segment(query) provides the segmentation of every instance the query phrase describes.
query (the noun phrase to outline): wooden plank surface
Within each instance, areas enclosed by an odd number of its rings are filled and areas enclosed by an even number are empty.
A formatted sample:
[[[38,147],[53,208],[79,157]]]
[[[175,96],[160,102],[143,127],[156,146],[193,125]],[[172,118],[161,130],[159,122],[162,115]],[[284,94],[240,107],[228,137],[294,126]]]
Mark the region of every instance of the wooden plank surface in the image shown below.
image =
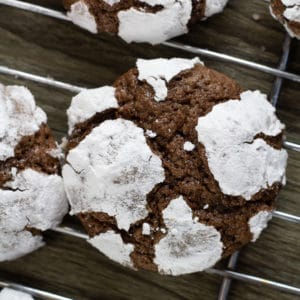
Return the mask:
[[[106,34],[94,36],[69,23],[0,5],[0,64],[82,86],[95,87],[112,83],[115,78],[133,66],[137,57],[149,58],[178,56],[183,57],[193,57],[189,53],[162,46],[136,45],[128,45],[119,39]],[[50,232],[46,234],[47,246],[21,259],[0,264],[0,278],[8,279],[77,299],[210,299],[216,299],[222,278],[202,273],[188,275],[175,278],[161,276],[147,272],[136,272],[128,270],[110,261],[82,240]],[[181,42],[225,53],[271,66],[276,67],[279,61],[284,33],[280,26],[269,15],[267,4],[264,0],[230,0],[229,5],[223,13],[193,27],[190,33],[177,39]],[[257,243],[246,246],[242,251],[238,266],[239,271],[294,285],[300,287],[300,244],[299,225],[276,219],[272,219],[270,226]],[[38,104],[48,113],[49,123],[59,140],[67,131],[65,111],[69,104],[72,93],[56,89],[19,79],[1,75],[0,81],[6,84],[23,84],[29,87],[36,96]],[[278,114],[287,126],[287,136],[288,140],[300,143],[300,84],[285,81],[278,108]],[[260,89],[265,92],[269,93],[275,78],[260,72],[229,64],[203,58],[206,64],[238,80],[244,89]],[[300,215],[299,195],[300,191],[300,154],[289,151],[288,176],[287,184],[280,196],[277,209]],[[266,287],[260,287],[235,281],[229,299],[297,299],[296,296],[278,292]],[[300,74],[300,41],[293,41],[288,70]],[[60,0],[32,0],[31,2],[62,10]],[[253,20],[253,14],[259,14],[259,21]],[[225,266],[223,261],[219,267]]]

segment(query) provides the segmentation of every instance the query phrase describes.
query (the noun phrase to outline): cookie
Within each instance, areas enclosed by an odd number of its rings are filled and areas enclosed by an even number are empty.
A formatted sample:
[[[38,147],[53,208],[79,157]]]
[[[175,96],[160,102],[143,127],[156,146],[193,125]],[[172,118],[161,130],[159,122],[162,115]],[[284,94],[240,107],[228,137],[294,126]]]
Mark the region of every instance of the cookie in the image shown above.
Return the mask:
[[[71,206],[71,213],[78,216],[90,236],[89,242],[112,260],[134,269],[145,269],[159,272],[163,274],[177,275],[201,271],[212,266],[220,259],[226,257],[247,243],[256,240],[271,218],[276,198],[281,187],[285,182],[285,173],[287,154],[282,148],[282,134],[284,126],[276,117],[275,110],[260,91],[243,91],[237,83],[226,76],[204,66],[198,58],[190,59],[169,59],[137,60],[136,66],[116,80],[115,85],[85,91],[74,97],[68,110],[69,128],[66,163],[62,170],[66,190]]]
[[[179,35],[187,33],[189,25],[198,21],[204,19],[222,11],[228,0],[151,0],[146,0],[142,1],[138,0],[64,0],[65,7],[68,11],[68,15],[73,22],[77,25],[88,30],[93,33],[102,32],[106,32],[118,35],[127,42],[147,42],[153,44],[157,44]]]
[[[34,300],[34,298],[30,295],[23,292],[18,291],[8,288],[4,288],[0,293],[0,300]]]
[[[271,0],[270,9],[270,11],[273,17],[279,21],[285,28],[291,37],[296,37],[294,38],[300,39],[300,0]]]
[[[34,97],[25,87],[17,86],[4,86],[0,84],[0,216],[0,261],[15,259],[36,249],[43,245],[41,232],[57,226],[67,212],[68,205],[63,186],[60,163],[60,152],[48,126],[46,115],[35,103]]]

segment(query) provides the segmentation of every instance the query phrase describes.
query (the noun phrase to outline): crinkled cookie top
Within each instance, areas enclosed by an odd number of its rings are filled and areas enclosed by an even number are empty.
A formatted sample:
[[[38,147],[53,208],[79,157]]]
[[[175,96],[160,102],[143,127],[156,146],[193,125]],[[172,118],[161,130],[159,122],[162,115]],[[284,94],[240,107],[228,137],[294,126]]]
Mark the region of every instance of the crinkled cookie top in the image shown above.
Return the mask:
[[[46,124],[46,115],[35,103],[34,97],[25,87],[0,85],[0,217],[0,261],[15,259],[36,249],[43,245],[41,231],[56,227],[67,212],[68,206],[60,173],[59,150],[49,128]]]
[[[188,0],[146,0],[142,1],[122,0],[64,0],[65,5],[68,10],[68,15],[74,23],[81,27],[86,29],[93,33],[100,31],[110,32],[118,35],[127,42],[147,42],[153,44],[157,44],[177,36],[188,32],[188,25],[192,22],[204,19],[222,11],[228,0],[200,0],[196,1]]]
[[[135,68],[130,70],[116,81],[113,87],[105,87],[83,92],[73,98],[68,114],[70,126],[67,160],[63,173],[66,189],[72,209],[72,213],[78,215],[90,236],[90,243],[112,259],[130,268],[155,270],[163,274],[177,275],[200,271],[212,266],[220,259],[229,255],[248,242],[256,240],[271,218],[273,206],[281,186],[285,183],[285,173],[287,154],[282,148],[282,133],[284,126],[275,115],[275,110],[260,91],[242,91],[238,84],[226,76],[204,66],[198,58],[190,59],[168,59],[138,60]]]

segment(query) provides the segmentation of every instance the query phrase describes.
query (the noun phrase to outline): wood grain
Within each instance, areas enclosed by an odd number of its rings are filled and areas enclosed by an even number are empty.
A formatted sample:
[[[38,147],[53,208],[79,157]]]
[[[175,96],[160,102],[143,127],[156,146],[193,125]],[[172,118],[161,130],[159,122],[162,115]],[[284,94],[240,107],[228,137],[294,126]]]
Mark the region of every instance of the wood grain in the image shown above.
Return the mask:
[[[189,53],[162,46],[136,45],[128,45],[119,39],[106,34],[94,36],[69,23],[7,7],[0,5],[0,64],[82,86],[95,87],[112,83],[115,78],[133,66],[137,57],[149,58],[178,56],[183,57],[193,57]],[[0,277],[8,279],[77,299],[199,299],[216,299],[222,278],[200,273],[174,278],[161,276],[147,272],[136,272],[128,270],[110,261],[82,240],[50,232],[46,234],[47,246],[21,259],[0,264]],[[270,17],[266,2],[261,0],[231,0],[225,12],[193,27],[190,33],[177,39],[180,42],[221,52],[276,67],[279,61],[284,33],[280,25]],[[239,271],[294,285],[300,287],[300,244],[299,225],[273,218],[270,226],[263,234],[259,241],[244,248],[238,264]],[[28,86],[36,96],[38,104],[48,113],[49,123],[58,139],[65,135],[67,131],[65,111],[70,103],[71,93],[15,78],[1,75],[0,81],[6,84],[23,84]],[[299,84],[285,81],[279,103],[278,114],[287,126],[286,133],[288,140],[300,143],[300,93]],[[269,94],[275,78],[260,72],[203,58],[206,64],[238,80],[244,89],[260,89]],[[281,210],[300,215],[299,193],[300,189],[300,153],[289,152],[287,184],[280,196],[277,207]],[[295,296],[278,292],[266,287],[251,285],[235,281],[229,299],[296,299]],[[293,41],[288,70],[300,74],[300,41]],[[63,10],[59,0],[30,1],[56,9]],[[260,21],[254,21],[253,13],[260,15]],[[224,266],[226,262],[221,262],[220,267]]]

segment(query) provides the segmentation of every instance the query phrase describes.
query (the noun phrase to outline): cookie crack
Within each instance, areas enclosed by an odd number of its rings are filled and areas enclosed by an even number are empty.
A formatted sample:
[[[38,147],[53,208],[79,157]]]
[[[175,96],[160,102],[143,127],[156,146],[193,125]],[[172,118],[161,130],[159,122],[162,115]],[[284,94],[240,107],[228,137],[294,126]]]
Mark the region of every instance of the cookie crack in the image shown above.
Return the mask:
[[[68,143],[66,151],[66,156],[68,155],[69,151],[76,147],[80,142],[84,140],[87,135],[96,127],[100,125],[102,123],[108,120],[113,120],[117,118],[116,115],[117,109],[107,109],[107,110],[95,114],[95,115],[83,122],[76,124],[70,136],[69,135]]]

